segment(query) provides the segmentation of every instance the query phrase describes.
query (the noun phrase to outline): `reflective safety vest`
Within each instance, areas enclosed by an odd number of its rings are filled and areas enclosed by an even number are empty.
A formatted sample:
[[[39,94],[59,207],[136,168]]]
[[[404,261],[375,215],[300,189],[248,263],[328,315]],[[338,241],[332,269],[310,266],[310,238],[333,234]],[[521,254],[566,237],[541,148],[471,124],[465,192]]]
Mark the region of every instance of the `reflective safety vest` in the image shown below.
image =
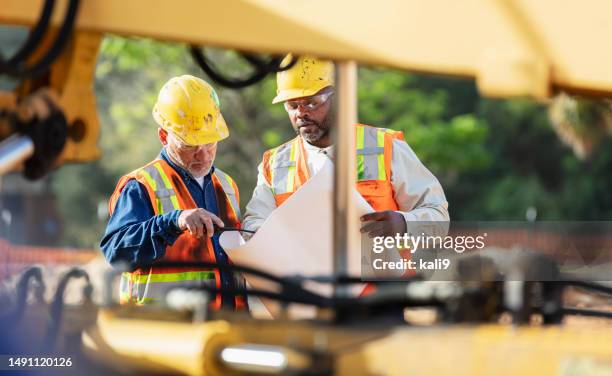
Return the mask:
[[[357,190],[372,207],[375,211],[398,210],[399,208],[394,198],[391,176],[391,165],[394,140],[404,140],[403,132],[359,124],[355,125],[356,164]],[[277,206],[279,206],[304,184],[310,177],[307,161],[307,157],[302,138],[299,136],[280,146],[265,152],[263,158],[263,174],[273,193]],[[373,292],[373,285],[368,284],[362,294]],[[401,252],[403,258],[410,259],[410,251]]]
[[[355,128],[356,146],[357,190],[376,211],[393,210],[398,210],[398,206],[394,199],[391,178],[391,164],[393,145],[393,140],[404,140],[403,132],[357,124]],[[263,174],[272,190],[278,207],[310,178],[306,154],[302,138],[298,136],[292,140],[280,146],[265,152],[263,158]]]
[[[141,305],[163,299],[167,292],[178,287],[198,286],[204,284],[219,288],[221,284],[221,277],[218,269],[206,270],[199,268],[165,268],[153,266],[144,270],[140,268],[133,271],[123,273],[120,285],[120,303]],[[155,215],[160,215],[178,209],[182,210],[198,208],[196,204],[179,174],[164,160],[158,159],[122,177],[119,181],[109,201],[109,209],[111,216],[122,191],[130,180],[135,179],[146,188]],[[155,261],[193,261],[216,262],[216,257],[211,238],[206,237],[199,239],[186,231],[179,235],[172,245],[167,246],[164,257]],[[212,179],[217,198],[219,216],[227,227],[240,227],[239,193],[236,185],[231,177],[216,167]],[[244,278],[236,272],[234,275],[235,287],[244,287]],[[236,309],[244,309],[246,305],[244,297],[235,297]],[[220,309],[223,300],[218,293],[211,305],[216,309]]]

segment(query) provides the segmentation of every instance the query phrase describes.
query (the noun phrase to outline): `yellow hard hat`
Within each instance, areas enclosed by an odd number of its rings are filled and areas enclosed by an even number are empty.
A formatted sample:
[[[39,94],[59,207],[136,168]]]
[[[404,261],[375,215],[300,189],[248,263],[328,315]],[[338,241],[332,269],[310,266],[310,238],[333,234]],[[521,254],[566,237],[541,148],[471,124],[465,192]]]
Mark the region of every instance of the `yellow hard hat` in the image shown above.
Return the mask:
[[[271,103],[277,103],[293,99],[310,96],[315,94],[324,88],[334,85],[334,65],[331,61],[323,60],[310,56],[304,56],[299,58],[295,64],[289,69],[277,73],[277,94]],[[281,67],[287,64],[292,60],[292,55],[287,55],[282,62]]]
[[[215,91],[208,83],[201,79],[190,75],[182,75],[171,79],[162,87],[152,113],[157,124],[165,130],[174,134],[184,143],[192,146],[213,143],[229,137],[229,133],[226,123],[220,111],[219,99]]]

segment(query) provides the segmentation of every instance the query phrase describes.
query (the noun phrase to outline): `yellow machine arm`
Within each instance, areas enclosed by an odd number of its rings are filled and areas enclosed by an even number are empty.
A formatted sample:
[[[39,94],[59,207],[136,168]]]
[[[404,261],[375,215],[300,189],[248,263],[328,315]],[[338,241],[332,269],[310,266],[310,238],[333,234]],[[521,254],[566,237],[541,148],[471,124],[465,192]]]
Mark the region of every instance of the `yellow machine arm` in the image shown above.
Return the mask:
[[[598,0],[573,1],[543,0],[469,0],[458,2],[439,0],[383,0],[373,3],[314,0],[306,2],[275,0],[258,0],[198,1],[184,0],[151,2],[144,0],[88,0],[78,2],[73,38],[45,75],[24,81],[17,93],[2,93],[8,102],[22,99],[41,87],[50,87],[59,95],[59,107],[66,117],[69,133],[59,161],[87,161],[100,157],[97,144],[99,126],[93,90],[94,73],[98,50],[104,33],[146,37],[195,45],[217,46],[245,51],[283,54],[289,51],[299,54],[309,53],[341,61],[355,60],[364,63],[438,74],[475,78],[481,93],[486,96],[528,96],[545,99],[560,90],[595,95],[612,95],[612,50],[604,47],[612,35],[612,24],[606,21],[612,9],[612,3]],[[35,26],[40,19],[41,9],[48,4],[41,0],[0,0],[0,24]],[[34,60],[48,50],[57,29],[66,18],[73,0],[56,0],[56,8],[49,20],[50,30],[29,60]],[[13,132],[6,126],[0,125],[0,141]]]
[[[612,93],[612,50],[605,47],[612,34],[612,26],[607,17],[612,11],[610,2],[598,0],[571,1],[545,0],[468,0],[457,2],[442,0],[383,0],[375,2],[254,0],[200,1],[183,0],[151,2],[144,0],[90,0],[81,2],[75,30],[148,37],[164,40],[258,52],[281,53],[288,51],[313,54],[337,60],[355,60],[365,63],[440,74],[465,76],[475,78],[482,93],[489,96],[527,95],[542,98],[550,95],[559,89],[608,95]],[[42,6],[41,0],[0,0],[0,23],[33,25]],[[62,13],[57,11],[53,21],[59,23]]]

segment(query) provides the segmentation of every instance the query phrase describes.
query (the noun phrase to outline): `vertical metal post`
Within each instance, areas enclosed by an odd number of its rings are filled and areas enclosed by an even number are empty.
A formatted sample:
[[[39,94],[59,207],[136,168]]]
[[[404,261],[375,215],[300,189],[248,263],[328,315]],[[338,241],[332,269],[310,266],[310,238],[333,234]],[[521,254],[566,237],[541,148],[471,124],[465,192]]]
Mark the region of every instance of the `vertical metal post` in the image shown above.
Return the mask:
[[[353,61],[344,61],[336,63],[336,108],[337,112],[334,137],[335,152],[334,175],[334,211],[333,266],[335,275],[346,275],[348,271],[348,250],[358,242],[359,234],[355,222],[355,210],[351,196],[356,179],[355,156],[355,140],[354,125],[357,121],[357,64]],[[347,296],[349,290],[341,286],[334,286],[334,297]]]

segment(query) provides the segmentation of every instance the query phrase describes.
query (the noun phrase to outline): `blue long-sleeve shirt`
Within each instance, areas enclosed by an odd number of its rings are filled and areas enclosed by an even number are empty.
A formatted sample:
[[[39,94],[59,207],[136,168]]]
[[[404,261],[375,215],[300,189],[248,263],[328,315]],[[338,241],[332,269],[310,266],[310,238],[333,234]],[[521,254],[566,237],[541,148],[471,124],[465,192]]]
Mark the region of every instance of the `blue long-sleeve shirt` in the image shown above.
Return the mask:
[[[121,261],[127,262],[132,265],[154,261],[164,256],[166,247],[173,244],[181,233],[177,223],[181,210],[174,210],[161,215],[155,215],[146,188],[136,180],[131,180],[126,185],[121,193],[100,244],[105,257],[111,264]],[[197,206],[219,216],[215,190],[212,180],[213,167],[208,175],[204,179],[203,187],[186,171],[171,161],[167,155],[163,148],[159,156],[168,163],[181,177]],[[218,262],[226,263],[228,259],[227,255],[220,245],[218,235],[213,235],[212,241]],[[228,287],[232,285],[232,277],[230,273],[222,272],[221,276],[222,284]]]

